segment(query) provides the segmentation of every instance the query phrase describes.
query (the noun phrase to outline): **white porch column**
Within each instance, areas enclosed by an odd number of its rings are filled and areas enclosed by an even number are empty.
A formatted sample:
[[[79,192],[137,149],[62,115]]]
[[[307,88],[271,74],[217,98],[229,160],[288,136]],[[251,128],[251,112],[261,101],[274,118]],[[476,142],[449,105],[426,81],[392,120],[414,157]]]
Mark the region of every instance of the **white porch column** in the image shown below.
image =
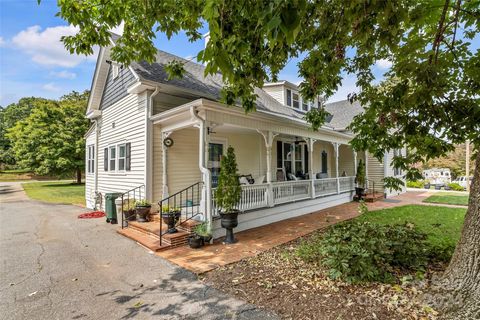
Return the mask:
[[[368,189],[369,187],[368,164],[368,152],[366,151],[364,151],[364,157],[365,161],[364,162],[365,170],[366,184],[367,184],[366,188]]]
[[[164,145],[164,140],[169,137],[172,132],[170,131],[166,131],[168,132],[163,132],[161,133],[162,139],[162,199],[163,199],[169,196],[168,186],[167,165],[168,158],[167,153],[168,148]]]
[[[267,195],[267,202],[270,207],[274,206],[273,198],[272,181],[272,171],[271,167],[272,157],[272,147],[274,138],[279,134],[272,133],[271,131],[267,131],[257,130],[263,137],[265,141],[266,151],[266,181],[268,185],[267,192],[266,197]]]
[[[311,198],[314,199],[315,197],[315,178],[313,170],[313,156],[314,144],[316,140],[312,138],[306,138],[308,151],[309,161],[309,178],[311,182],[310,190],[311,194]]]
[[[357,152],[355,151],[353,151],[354,161],[354,174],[356,177],[357,171],[357,165],[358,167],[357,160]]]
[[[335,157],[335,167],[336,171],[337,189],[337,194],[341,193],[340,192],[340,188],[339,173],[339,165],[338,161],[339,155],[339,143],[335,142],[334,144],[333,142],[334,147]]]

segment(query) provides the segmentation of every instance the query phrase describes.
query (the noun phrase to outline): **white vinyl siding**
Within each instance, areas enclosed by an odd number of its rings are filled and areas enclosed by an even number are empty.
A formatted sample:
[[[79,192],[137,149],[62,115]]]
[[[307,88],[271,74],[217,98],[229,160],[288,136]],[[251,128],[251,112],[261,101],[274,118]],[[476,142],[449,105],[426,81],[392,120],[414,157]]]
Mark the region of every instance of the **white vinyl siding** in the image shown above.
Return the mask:
[[[274,86],[268,86],[263,88],[263,90],[280,103],[284,105],[287,105],[287,100],[286,91],[284,87],[284,85],[276,85]]]
[[[383,180],[384,176],[384,164],[378,160],[370,154],[368,154],[367,157],[368,166],[367,169],[368,174],[367,178],[369,181],[369,192],[373,192],[373,182],[374,184],[376,193],[379,192],[383,193],[384,189],[384,184]]]
[[[101,124],[99,139],[98,163],[102,165],[102,169],[97,171],[98,177],[98,189],[104,198],[105,193],[116,192],[125,192],[141,185],[145,183],[145,158],[146,154],[145,135],[146,99],[136,94],[130,94],[102,111]],[[115,146],[127,143],[131,143],[131,171],[113,172],[103,170],[104,158],[104,149],[111,146]],[[118,149],[115,154],[118,160]],[[115,166],[117,169],[117,162]]]

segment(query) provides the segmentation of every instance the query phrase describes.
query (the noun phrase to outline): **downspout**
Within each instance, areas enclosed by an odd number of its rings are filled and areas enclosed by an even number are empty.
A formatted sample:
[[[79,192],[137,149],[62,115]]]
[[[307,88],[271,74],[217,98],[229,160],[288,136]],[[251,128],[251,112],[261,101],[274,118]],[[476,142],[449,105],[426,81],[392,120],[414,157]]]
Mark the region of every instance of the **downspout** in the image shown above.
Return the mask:
[[[148,200],[152,201],[153,193],[152,187],[153,165],[152,166],[153,148],[152,138],[153,134],[152,125],[150,118],[152,116],[154,104],[154,97],[160,92],[160,88],[157,86],[154,91],[150,96],[148,102],[146,113],[146,124],[145,141],[146,145],[145,170],[145,195]]]
[[[203,207],[205,211],[205,216],[208,222],[208,229],[211,233],[212,227],[212,223],[211,200],[211,187],[210,183],[211,179],[211,174],[210,170],[206,167],[205,162],[205,126],[205,120],[203,119],[197,114],[196,107],[192,106],[190,110],[191,115],[193,119],[197,120],[199,127],[199,167],[202,174],[202,178],[203,182],[202,192],[204,196],[204,202]]]
[[[98,182],[98,172],[99,164],[98,166],[99,140],[99,134],[100,130],[99,123],[97,119],[94,119],[95,125],[95,142],[94,169],[94,191],[95,197],[94,195],[95,207],[96,207],[97,202]],[[97,209],[99,208],[94,208]]]

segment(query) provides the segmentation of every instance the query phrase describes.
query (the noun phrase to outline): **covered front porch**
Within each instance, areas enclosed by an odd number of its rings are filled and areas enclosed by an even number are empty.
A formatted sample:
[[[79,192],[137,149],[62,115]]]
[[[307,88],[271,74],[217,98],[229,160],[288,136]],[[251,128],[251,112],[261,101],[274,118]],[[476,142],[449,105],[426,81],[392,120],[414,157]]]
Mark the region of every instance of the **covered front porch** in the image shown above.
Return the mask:
[[[228,146],[232,146],[235,150],[242,187],[241,199],[237,208],[245,213],[239,216],[238,231],[249,229],[351,201],[355,187],[355,177],[358,159],[365,159],[365,153],[355,153],[348,144],[351,135],[324,128],[316,132],[310,130],[306,124],[295,123],[289,119],[272,121],[274,116],[255,112],[246,115],[243,111],[206,100],[198,100],[172,110],[162,116],[154,117],[153,140],[154,149],[153,166],[153,196],[155,201],[179,194],[174,202],[188,212],[188,207],[199,206],[195,219],[208,221],[215,238],[222,234],[217,217],[219,213],[215,200],[215,192],[220,170],[220,161]],[[201,188],[197,201],[187,201],[184,190],[200,182]],[[174,144],[164,143],[167,138]]]

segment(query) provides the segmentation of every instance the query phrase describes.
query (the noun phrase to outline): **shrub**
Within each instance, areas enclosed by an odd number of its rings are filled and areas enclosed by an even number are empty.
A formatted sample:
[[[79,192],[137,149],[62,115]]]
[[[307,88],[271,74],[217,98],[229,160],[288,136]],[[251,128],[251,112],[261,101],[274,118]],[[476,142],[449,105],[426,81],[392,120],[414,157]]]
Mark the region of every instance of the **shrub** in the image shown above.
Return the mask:
[[[329,277],[333,279],[341,279],[348,282],[379,281],[384,282],[392,282],[395,278],[393,273],[396,268],[412,271],[422,270],[427,262],[427,254],[426,235],[419,232],[411,224],[401,225],[385,226],[369,222],[359,222],[353,221],[332,226],[323,234],[301,244],[297,250],[297,255],[305,261],[318,263],[327,268]]]
[[[464,191],[464,188],[460,185],[457,183],[449,183],[448,186],[452,189],[450,190],[459,191]]]
[[[423,188],[424,186],[424,181],[422,180],[419,180],[415,181],[407,181],[407,187],[412,188]]]

